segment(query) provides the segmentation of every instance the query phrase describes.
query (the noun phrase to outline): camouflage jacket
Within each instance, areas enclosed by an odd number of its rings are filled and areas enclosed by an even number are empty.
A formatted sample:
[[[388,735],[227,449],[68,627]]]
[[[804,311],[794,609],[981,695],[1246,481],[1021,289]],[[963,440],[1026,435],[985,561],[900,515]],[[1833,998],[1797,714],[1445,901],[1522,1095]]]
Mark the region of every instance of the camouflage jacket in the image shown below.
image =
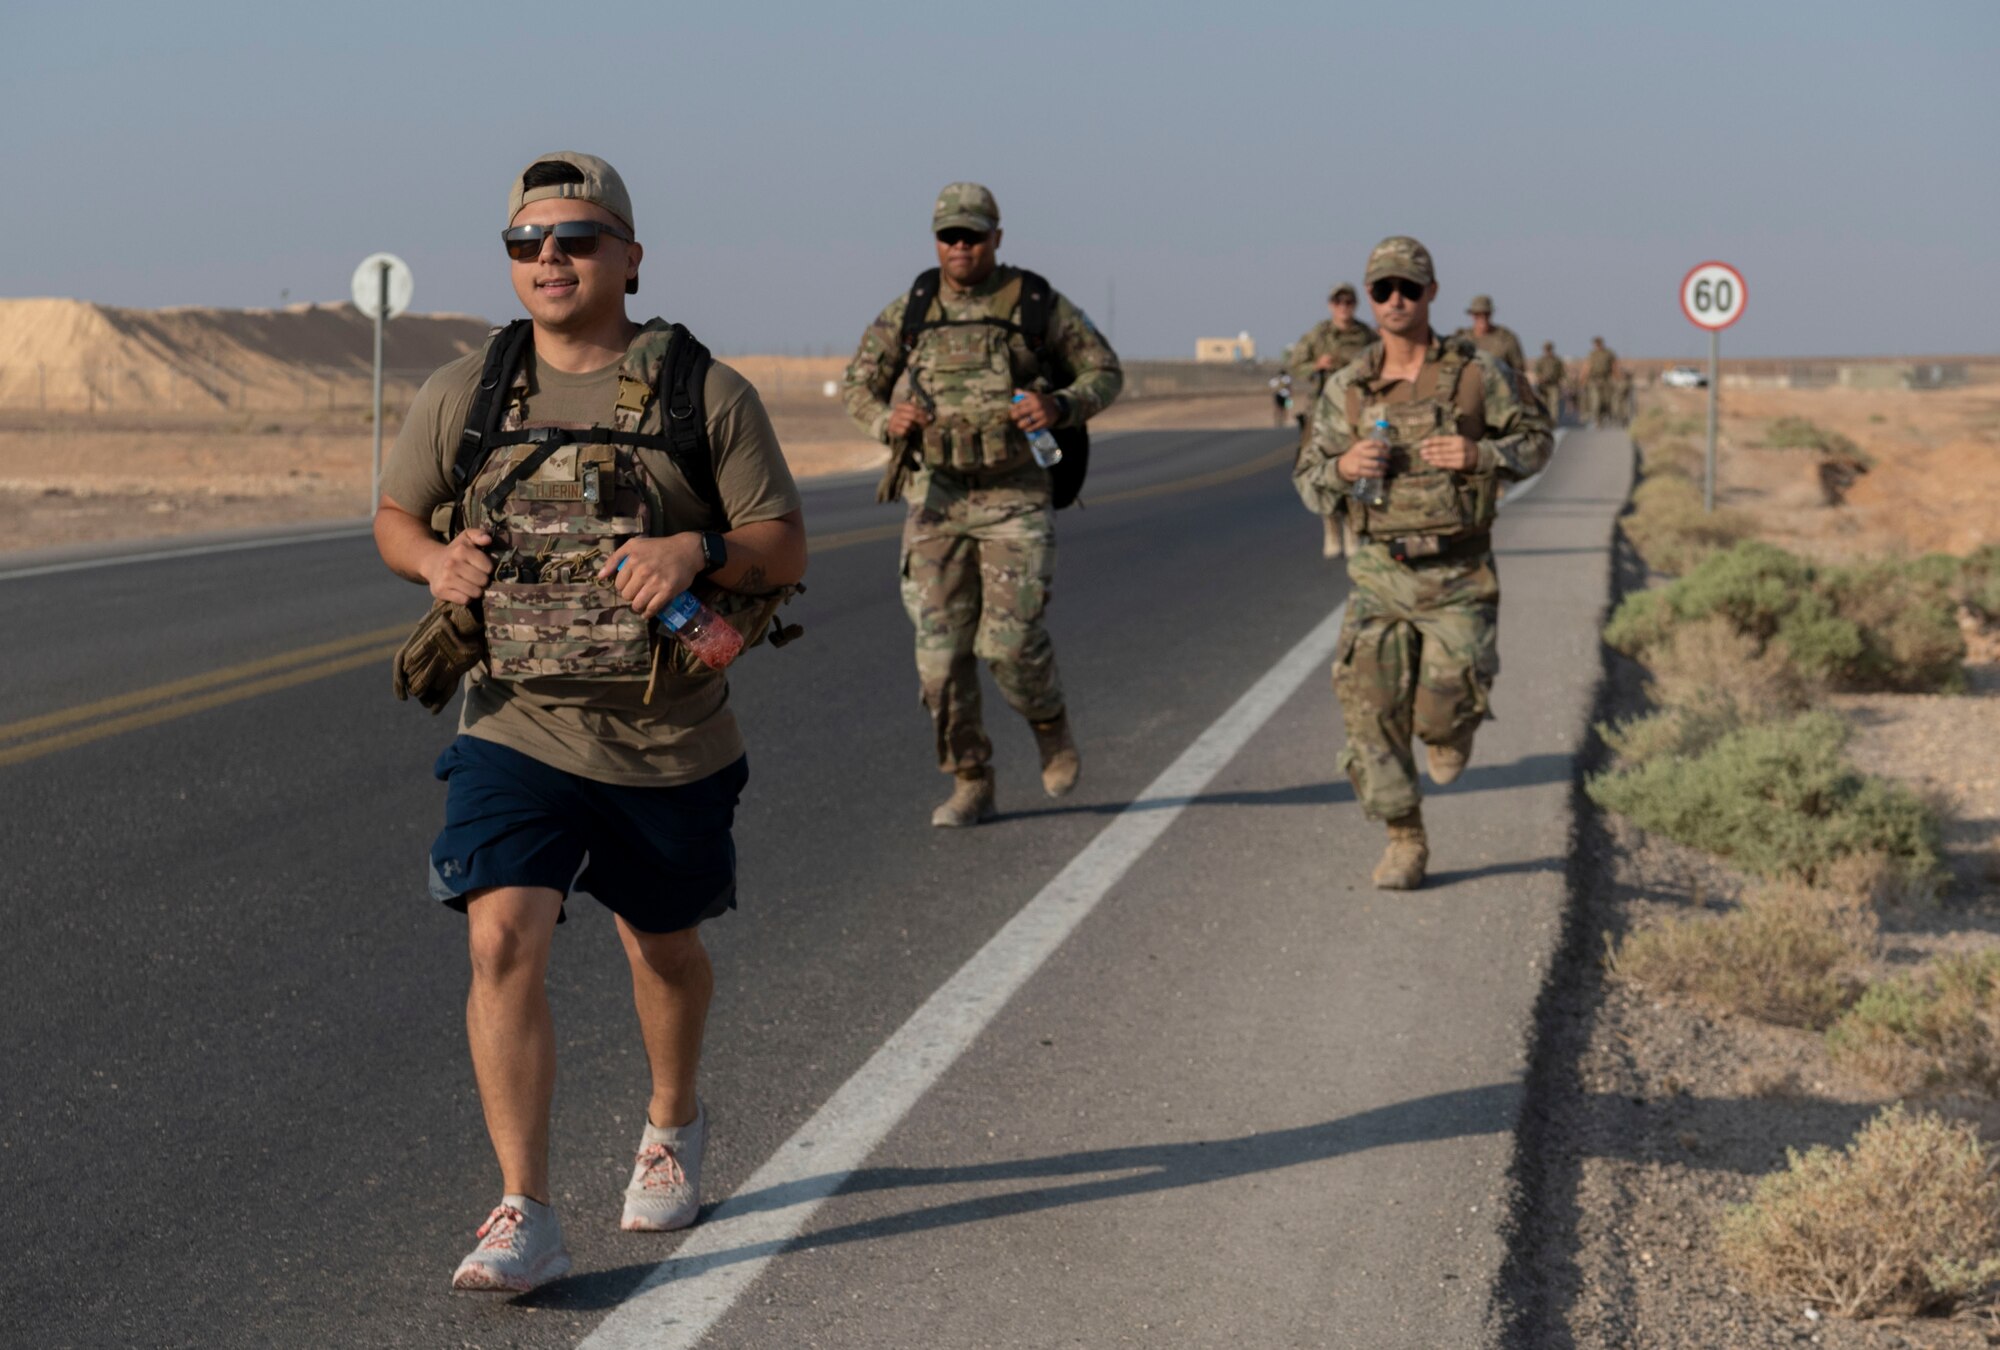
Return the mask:
[[[1452,336],[1469,341],[1481,351],[1508,366],[1515,375],[1526,375],[1528,364],[1517,336],[1511,329],[1497,324],[1483,337],[1474,334],[1470,327],[1460,329]]]
[[[1059,388],[1064,411],[1059,426],[1079,426],[1111,404],[1122,389],[1123,375],[1117,356],[1083,311],[1059,293],[1055,298],[1040,362],[1018,333],[1008,338],[1016,388],[1045,392]],[[852,420],[873,439],[884,442],[896,381],[905,373],[906,361],[900,342],[907,292],[890,303],[865,332],[843,378],[844,405]],[[1000,265],[989,279],[966,292],[955,289],[947,280],[942,285],[935,305],[946,319],[1002,318],[1019,321],[1018,302],[1005,315],[994,313],[994,300],[1004,291],[1018,294],[1019,269]],[[963,412],[957,405],[964,401],[951,378],[930,369],[935,330],[920,337],[906,364],[923,397],[941,415]],[[1050,382],[1043,366],[1059,367],[1071,377],[1060,386]]]
[[[1567,365],[1559,355],[1546,354],[1537,358],[1533,368],[1533,375],[1538,387],[1546,388],[1561,384],[1567,379]]]
[[[1473,350],[1472,361],[1481,383],[1482,434],[1477,437],[1480,462],[1476,472],[1490,472],[1516,482],[1539,472],[1548,461],[1554,439],[1541,401],[1525,395],[1519,372],[1509,372],[1484,353]],[[1365,396],[1383,391],[1379,378],[1385,351],[1378,343],[1330,379],[1314,407],[1310,436],[1294,470],[1294,485],[1305,504],[1319,515],[1331,514],[1351,487],[1338,473],[1335,462],[1364,432],[1350,420],[1348,390],[1353,385]],[[1433,333],[1425,359],[1426,368],[1441,360],[1449,341]]]
[[[1594,381],[1608,380],[1614,372],[1616,365],[1616,353],[1607,347],[1593,349],[1589,354],[1587,360],[1587,376]]]
[[[1309,385],[1315,397],[1333,374],[1348,364],[1368,346],[1378,339],[1374,329],[1358,321],[1346,328],[1338,328],[1330,318],[1316,325],[1282,353],[1279,360],[1297,385]],[[1332,355],[1335,359],[1330,371],[1315,370],[1316,360],[1323,355]]]

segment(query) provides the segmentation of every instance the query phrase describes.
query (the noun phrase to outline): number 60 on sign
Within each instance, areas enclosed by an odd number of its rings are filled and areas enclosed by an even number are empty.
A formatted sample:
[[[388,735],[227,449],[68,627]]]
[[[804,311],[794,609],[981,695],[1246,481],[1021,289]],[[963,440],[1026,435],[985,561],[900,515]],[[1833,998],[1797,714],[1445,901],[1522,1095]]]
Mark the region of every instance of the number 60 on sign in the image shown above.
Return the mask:
[[[1720,330],[1734,324],[1744,312],[1745,288],[1741,274],[1727,263],[1711,261],[1698,265],[1687,273],[1681,285],[1680,299],[1684,315],[1697,326],[1713,331]]]

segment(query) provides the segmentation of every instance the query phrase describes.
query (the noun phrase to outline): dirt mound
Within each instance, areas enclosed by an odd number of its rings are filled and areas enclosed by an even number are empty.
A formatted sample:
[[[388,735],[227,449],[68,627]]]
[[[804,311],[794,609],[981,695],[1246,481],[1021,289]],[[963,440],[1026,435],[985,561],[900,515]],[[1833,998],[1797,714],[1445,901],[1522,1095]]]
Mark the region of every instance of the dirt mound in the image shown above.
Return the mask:
[[[53,409],[161,408],[168,409],[288,405],[368,379],[372,365],[373,324],[350,304],[300,305],[278,310],[236,310],[194,307],[153,310],[119,308],[60,298],[0,299],[0,408]],[[387,324],[383,362],[397,383],[411,384],[483,342],[489,325],[472,315],[405,315]]]

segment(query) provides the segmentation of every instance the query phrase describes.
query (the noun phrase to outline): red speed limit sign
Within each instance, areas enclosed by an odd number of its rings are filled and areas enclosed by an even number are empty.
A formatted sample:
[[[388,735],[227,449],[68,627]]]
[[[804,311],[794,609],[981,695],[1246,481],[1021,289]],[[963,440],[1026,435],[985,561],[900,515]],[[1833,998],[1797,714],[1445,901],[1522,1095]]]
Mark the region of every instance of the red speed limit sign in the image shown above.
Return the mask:
[[[1734,267],[1722,262],[1710,261],[1698,265],[1689,271],[1681,284],[1680,299],[1684,315],[1695,325],[1713,331],[1720,330],[1733,324],[1743,315],[1745,288],[1742,276]]]

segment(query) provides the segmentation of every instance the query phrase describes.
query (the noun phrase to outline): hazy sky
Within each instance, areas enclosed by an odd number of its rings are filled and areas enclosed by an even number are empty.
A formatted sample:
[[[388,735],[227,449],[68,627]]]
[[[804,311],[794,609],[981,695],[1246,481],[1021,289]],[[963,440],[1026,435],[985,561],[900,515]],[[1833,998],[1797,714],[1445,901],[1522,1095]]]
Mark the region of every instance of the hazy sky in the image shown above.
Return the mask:
[[[0,110],[7,126],[0,295],[71,295],[119,305],[259,305],[345,298],[353,266],[375,249],[397,252],[414,268],[417,309],[514,315],[498,238],[509,178],[539,152],[569,147],[604,154],[627,177],[648,255],[634,314],[679,317],[721,351],[849,349],[868,320],[930,260],[928,214],[937,187],[959,177],[989,183],[1006,218],[1002,257],[1042,270],[1134,356],[1191,355],[1195,336],[1246,330],[1274,349],[1322,316],[1330,284],[1359,277],[1370,244],[1387,233],[1414,233],[1432,248],[1451,321],[1478,291],[1526,341],[1577,353],[1596,332],[1630,355],[1706,352],[1674,298],[1683,271],[1711,256],[1738,264],[1747,278],[1746,317],[1723,338],[1732,354],[1998,351],[2000,3],[1310,4],[898,4],[618,3],[355,4],[77,3],[7,6],[0,18]]]

